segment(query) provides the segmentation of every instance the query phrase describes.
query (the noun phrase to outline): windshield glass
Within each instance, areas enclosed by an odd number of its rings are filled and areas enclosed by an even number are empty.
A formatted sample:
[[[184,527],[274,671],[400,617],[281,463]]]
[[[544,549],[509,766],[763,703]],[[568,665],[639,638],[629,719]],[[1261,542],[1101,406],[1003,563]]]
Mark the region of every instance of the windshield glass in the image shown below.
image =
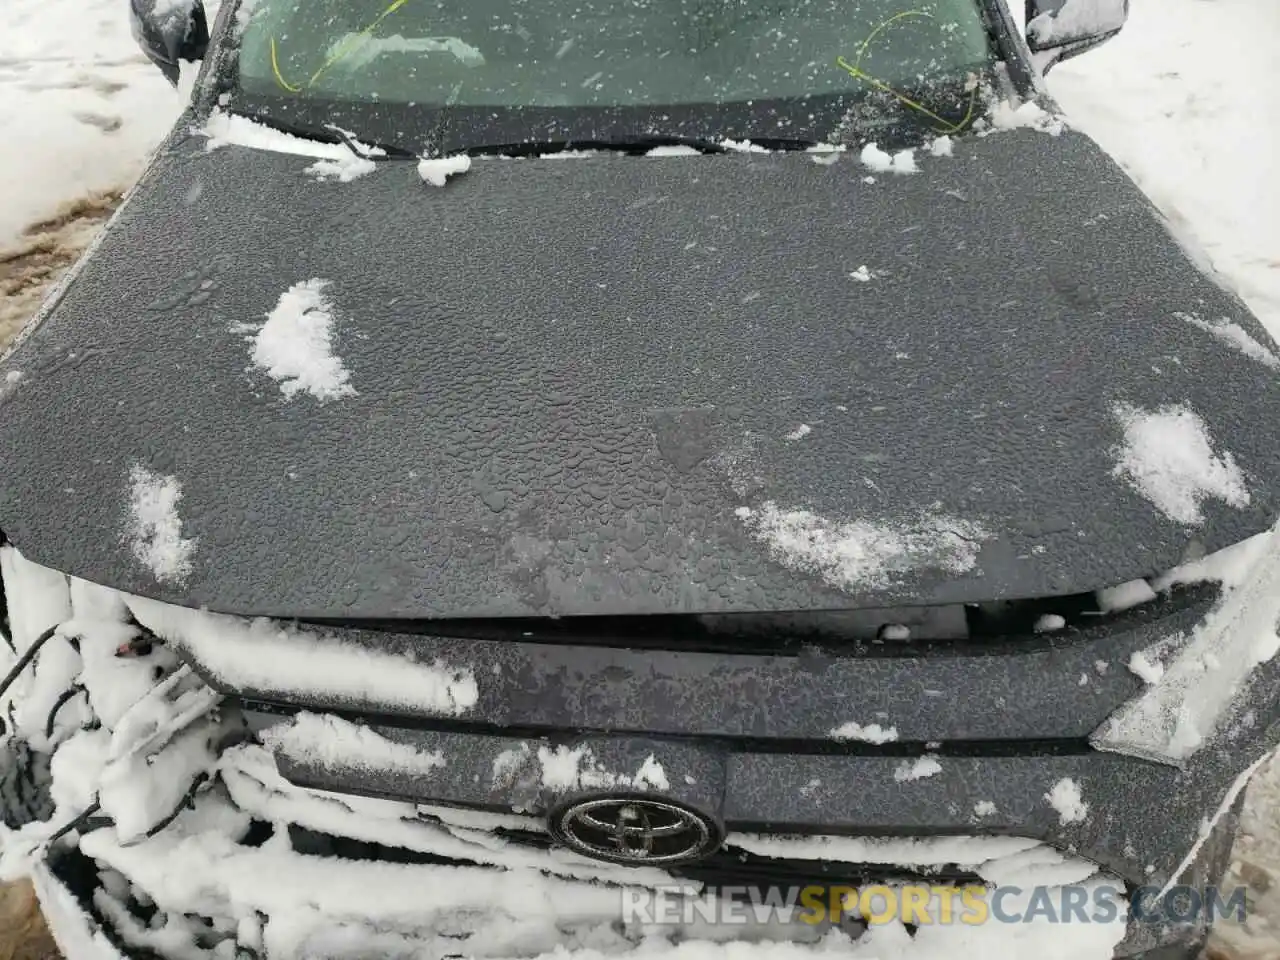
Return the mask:
[[[316,120],[320,107],[348,119],[372,112],[419,130],[396,131],[415,140],[429,139],[444,124],[463,147],[484,137],[608,139],[623,132],[839,140],[852,128],[908,120],[943,133],[967,118],[977,74],[985,74],[992,55],[978,0],[934,0],[905,9],[897,0],[385,0],[243,0],[232,88],[262,114]]]

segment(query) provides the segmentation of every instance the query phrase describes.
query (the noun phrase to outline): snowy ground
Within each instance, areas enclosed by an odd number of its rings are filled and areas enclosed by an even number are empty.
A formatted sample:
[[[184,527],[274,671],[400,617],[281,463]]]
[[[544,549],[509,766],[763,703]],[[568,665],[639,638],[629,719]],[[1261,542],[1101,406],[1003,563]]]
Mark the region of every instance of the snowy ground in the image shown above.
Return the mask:
[[[1280,179],[1274,172],[1280,153],[1280,131],[1267,120],[1270,93],[1280,76],[1272,55],[1280,29],[1280,3],[1275,0],[1135,0],[1131,24],[1119,40],[1055,71],[1049,84],[1074,123],[1099,140],[1126,167],[1178,227],[1198,240],[1212,264],[1236,286],[1275,335],[1280,336]],[[125,0],[0,0],[0,127],[7,137],[0,159],[0,347],[31,312],[49,281],[75,257],[181,108],[179,98],[134,47],[124,18]],[[1224,929],[1214,949],[1239,960],[1280,957],[1280,768],[1265,769],[1252,789],[1234,871],[1251,889],[1254,912],[1244,929]],[[881,959],[928,960],[943,953],[883,943]],[[1024,951],[994,952],[986,948],[977,954],[997,960],[1030,955]]]
[[[178,111],[178,98],[132,42],[125,13],[126,0],[5,0],[0,6],[0,126],[6,141],[0,152],[0,342],[6,342],[36,305],[47,282],[69,264],[140,169],[146,154],[169,127]]]

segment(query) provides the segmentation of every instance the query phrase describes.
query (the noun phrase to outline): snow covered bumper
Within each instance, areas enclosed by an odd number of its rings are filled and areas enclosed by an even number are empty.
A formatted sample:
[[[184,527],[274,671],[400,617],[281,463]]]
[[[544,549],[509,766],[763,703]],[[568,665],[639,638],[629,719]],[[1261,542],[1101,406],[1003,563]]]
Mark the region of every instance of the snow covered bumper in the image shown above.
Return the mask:
[[[695,650],[612,645],[603,637],[564,642],[459,638],[407,632],[298,627],[212,616],[136,600],[137,618],[176,645],[209,683],[239,701],[288,780],[306,787],[417,803],[546,817],[577,798],[638,790],[660,795],[710,818],[726,833],[889,836],[994,835],[1030,837],[1088,860],[1134,885],[1163,883],[1183,873],[1209,822],[1233,798],[1238,779],[1280,737],[1280,704],[1273,695],[1280,662],[1265,662],[1254,671],[1232,725],[1179,766],[1094,750],[1088,739],[1117,710],[1144,692],[1144,681],[1127,667],[1136,655],[1193,633],[1220,598],[1214,587],[1171,595],[1065,636],[1040,636],[921,649],[886,644],[831,651]]]

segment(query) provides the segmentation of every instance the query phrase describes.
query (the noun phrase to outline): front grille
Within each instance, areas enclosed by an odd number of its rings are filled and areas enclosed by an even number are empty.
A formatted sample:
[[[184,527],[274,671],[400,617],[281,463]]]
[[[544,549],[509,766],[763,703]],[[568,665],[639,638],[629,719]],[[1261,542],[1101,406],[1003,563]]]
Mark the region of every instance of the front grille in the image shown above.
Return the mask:
[[[940,865],[924,870],[884,863],[854,863],[801,859],[786,859],[763,856],[726,845],[711,856],[695,864],[669,869],[673,877],[693,881],[713,890],[730,888],[761,889],[768,887],[802,887],[863,886],[887,883],[917,883],[963,885],[985,883],[976,873],[955,865]],[[293,849],[300,854],[411,864],[473,866],[477,864],[407,849],[360,841],[290,825],[289,836]],[[550,850],[554,840],[546,833],[500,828],[493,831],[494,835],[514,844],[541,850]]]

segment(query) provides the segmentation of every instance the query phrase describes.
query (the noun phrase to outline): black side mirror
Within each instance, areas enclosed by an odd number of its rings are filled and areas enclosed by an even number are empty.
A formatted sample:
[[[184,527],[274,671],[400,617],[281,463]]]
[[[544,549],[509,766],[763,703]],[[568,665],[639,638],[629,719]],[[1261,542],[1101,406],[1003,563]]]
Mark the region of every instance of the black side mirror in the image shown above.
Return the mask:
[[[1047,71],[1055,64],[1090,50],[1116,35],[1126,23],[1129,10],[1129,0],[1025,0],[1027,43],[1042,71]]]
[[[180,60],[197,61],[203,58],[209,42],[209,31],[202,0],[130,0],[130,24],[133,37],[147,57],[157,66],[173,86],[178,86]]]

